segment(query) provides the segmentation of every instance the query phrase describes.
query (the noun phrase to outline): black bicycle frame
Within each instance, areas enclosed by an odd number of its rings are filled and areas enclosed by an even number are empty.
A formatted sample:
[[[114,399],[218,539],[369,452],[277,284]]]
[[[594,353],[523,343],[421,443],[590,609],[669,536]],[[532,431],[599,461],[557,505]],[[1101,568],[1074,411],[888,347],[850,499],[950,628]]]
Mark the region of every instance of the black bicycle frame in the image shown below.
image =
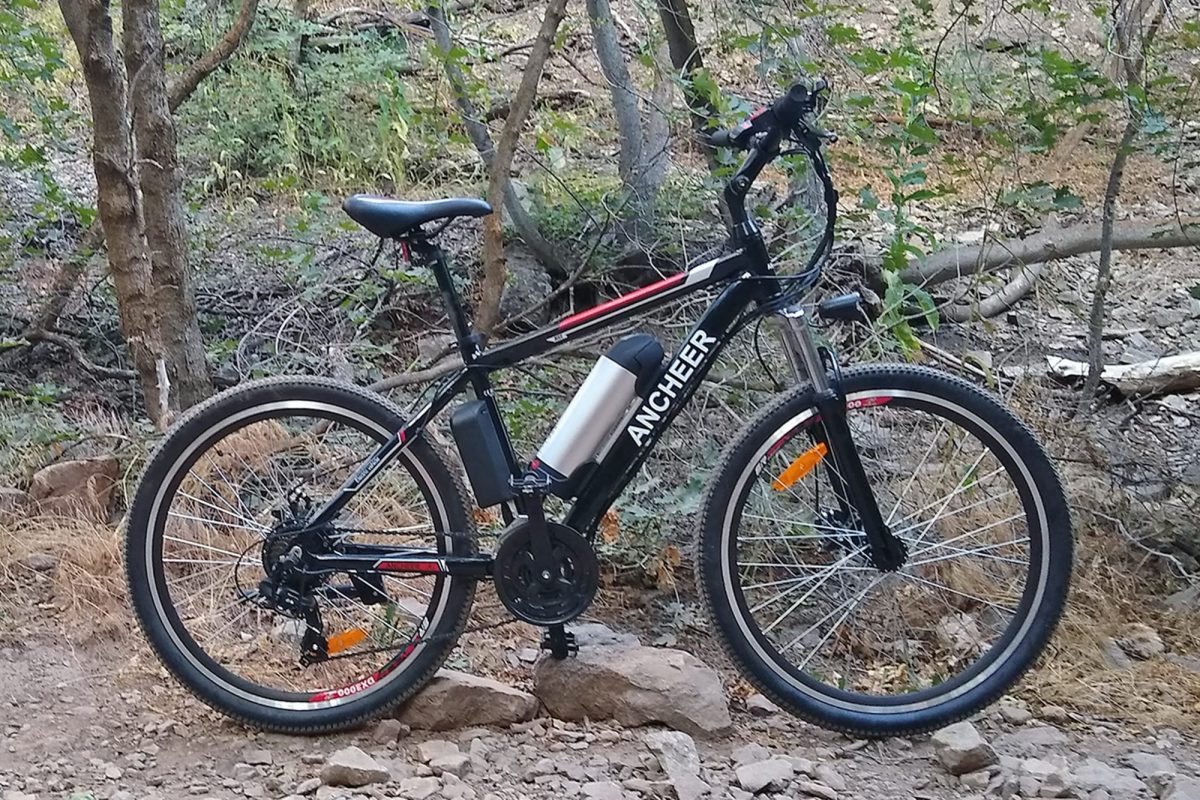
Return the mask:
[[[433,269],[465,366],[442,384],[432,399],[358,467],[338,491],[308,522],[309,530],[330,526],[343,507],[375,476],[398,457],[434,417],[467,388],[484,401],[504,450],[513,481],[519,481],[527,471],[518,463],[493,394],[489,374],[645,311],[654,309],[697,291],[725,286],[695,324],[685,341],[660,369],[651,392],[641,402],[631,418],[639,423],[636,435],[628,424],[612,447],[570,493],[576,498],[563,523],[591,537],[604,513],[640,469],[661,437],[694,393],[727,343],[746,323],[774,308],[775,303],[815,283],[818,270],[813,268],[831,243],[837,199],[814,138],[804,146],[826,188],[828,216],[824,238],[803,273],[790,279],[787,290],[773,272],[761,233],[744,208],[745,195],[761,170],[777,156],[784,132],[774,131],[763,136],[726,186],[725,195],[733,223],[732,252],[490,349],[482,350],[483,338],[471,330],[442,251],[419,231],[404,240],[413,260]],[[490,574],[491,557],[376,545],[352,545],[337,553],[312,555],[308,570],[320,571],[437,573],[481,577]],[[505,521],[511,521],[514,512],[505,505]],[[513,500],[520,512],[521,497]]]

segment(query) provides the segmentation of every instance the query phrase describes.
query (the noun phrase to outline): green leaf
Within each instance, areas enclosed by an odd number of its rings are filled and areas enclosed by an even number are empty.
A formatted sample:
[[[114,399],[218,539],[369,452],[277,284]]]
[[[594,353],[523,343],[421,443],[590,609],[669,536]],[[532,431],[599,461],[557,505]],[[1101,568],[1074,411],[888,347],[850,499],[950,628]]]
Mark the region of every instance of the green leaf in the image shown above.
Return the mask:
[[[931,330],[937,331],[940,321],[940,317],[935,303],[932,297],[922,288],[916,285],[906,284],[906,291],[909,296],[913,297],[922,311],[925,319]]]

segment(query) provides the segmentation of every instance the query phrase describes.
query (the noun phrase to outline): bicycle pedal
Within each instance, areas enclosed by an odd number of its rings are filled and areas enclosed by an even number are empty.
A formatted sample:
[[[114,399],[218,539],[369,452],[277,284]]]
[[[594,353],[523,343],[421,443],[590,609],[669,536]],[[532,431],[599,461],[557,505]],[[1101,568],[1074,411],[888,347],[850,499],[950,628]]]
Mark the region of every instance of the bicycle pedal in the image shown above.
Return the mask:
[[[579,647],[574,633],[564,631],[560,626],[554,626],[544,632],[541,643],[541,649],[550,653],[551,657],[557,660],[563,660],[578,653]]]

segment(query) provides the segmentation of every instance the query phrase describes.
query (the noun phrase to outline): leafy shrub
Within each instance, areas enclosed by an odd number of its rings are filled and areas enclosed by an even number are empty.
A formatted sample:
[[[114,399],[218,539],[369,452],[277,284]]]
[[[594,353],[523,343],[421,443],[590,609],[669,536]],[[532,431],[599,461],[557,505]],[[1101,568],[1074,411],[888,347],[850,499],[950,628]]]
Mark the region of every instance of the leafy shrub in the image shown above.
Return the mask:
[[[434,166],[434,151],[443,151],[448,140],[447,116],[435,109],[423,110],[409,98],[417,81],[406,82],[413,71],[407,39],[401,33],[376,31],[344,32],[295,17],[286,7],[260,7],[257,22],[238,52],[223,69],[206,80],[179,113],[186,131],[181,147],[201,192],[221,191],[248,179],[259,179],[268,190],[380,186],[387,191],[404,182],[422,179]],[[183,62],[204,50],[207,27],[195,19],[203,10],[177,8],[167,26],[167,34],[184,52],[177,57]]]

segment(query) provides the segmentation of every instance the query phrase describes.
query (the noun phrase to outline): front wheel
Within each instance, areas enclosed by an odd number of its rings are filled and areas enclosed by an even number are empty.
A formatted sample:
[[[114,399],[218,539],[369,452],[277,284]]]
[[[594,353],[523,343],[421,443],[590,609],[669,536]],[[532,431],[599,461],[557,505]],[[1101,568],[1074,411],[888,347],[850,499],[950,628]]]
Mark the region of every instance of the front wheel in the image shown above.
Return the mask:
[[[1066,598],[1073,554],[1069,513],[1057,473],[1028,429],[992,396],[958,378],[924,368],[887,364],[851,369],[843,377],[849,428],[886,525],[905,547],[905,561],[895,572],[882,572],[873,565],[857,512],[848,504],[809,387],[796,387],[765,408],[726,452],[709,489],[697,557],[699,585],[729,656],[764,693],[795,713],[827,727],[859,735],[899,735],[931,730],[967,716],[998,698],[1033,663],[1053,632]]]

